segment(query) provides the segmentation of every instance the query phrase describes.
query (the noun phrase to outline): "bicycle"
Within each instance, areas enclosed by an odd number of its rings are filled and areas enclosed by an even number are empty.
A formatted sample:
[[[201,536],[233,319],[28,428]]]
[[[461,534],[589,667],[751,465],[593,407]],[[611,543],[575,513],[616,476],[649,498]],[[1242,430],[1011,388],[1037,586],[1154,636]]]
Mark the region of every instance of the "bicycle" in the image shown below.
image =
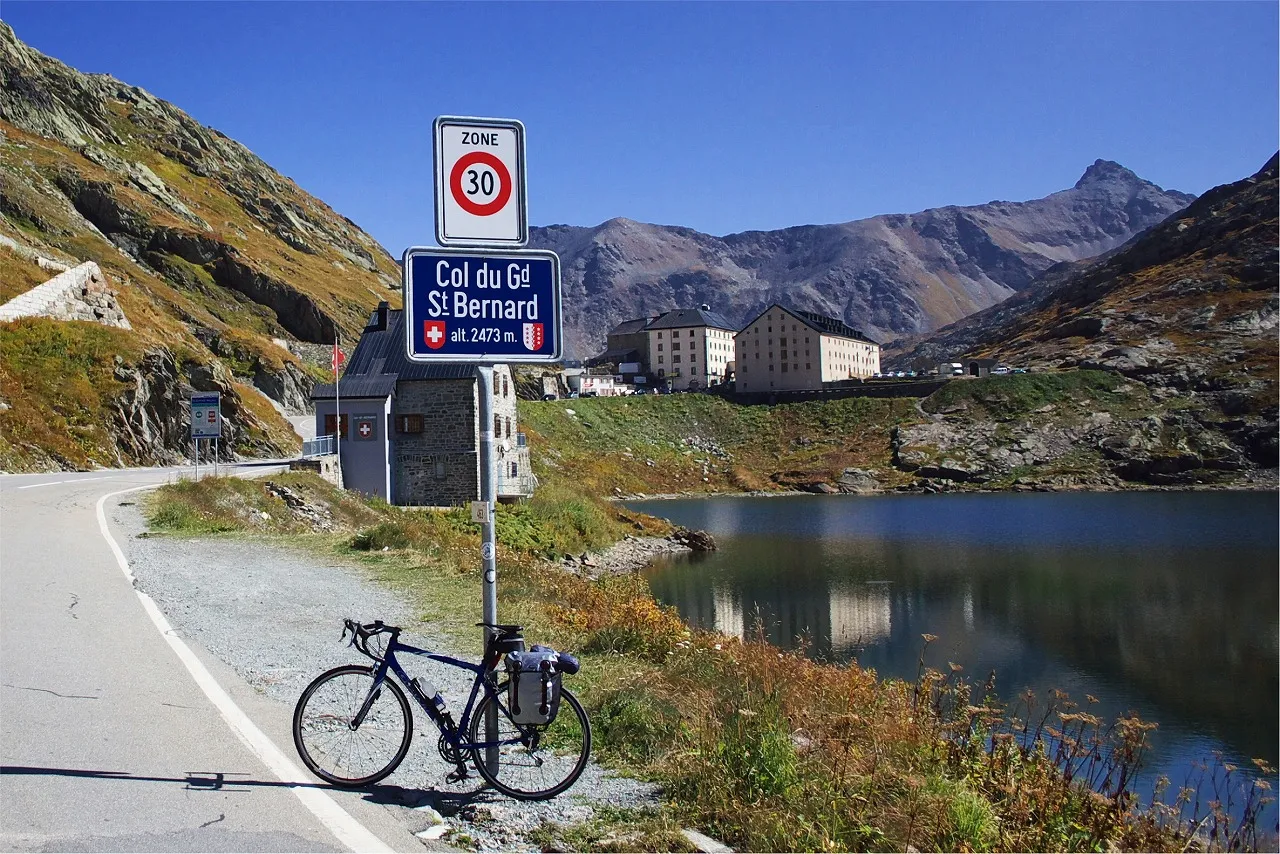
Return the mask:
[[[445,762],[456,767],[446,778],[452,783],[468,777],[465,756],[488,784],[501,793],[520,800],[543,800],[557,796],[575,782],[587,764],[591,746],[591,727],[582,705],[570,691],[561,687],[559,712],[548,724],[518,724],[503,699],[509,682],[498,682],[494,671],[507,652],[524,651],[523,627],[509,624],[476,624],[488,628],[483,659],[479,665],[399,642],[400,628],[377,621],[364,625],[347,618],[340,640],[345,640],[376,663],[372,666],[344,665],[322,673],[303,692],[294,710],[293,727],[294,745],[307,767],[321,779],[340,787],[355,788],[371,785],[393,773],[407,755],[413,735],[412,714],[405,687],[441,733],[437,748]],[[410,678],[395,657],[399,653],[411,654],[476,673],[460,724],[456,724],[439,693],[429,697],[417,678]],[[388,636],[381,651],[370,643],[383,634]]]

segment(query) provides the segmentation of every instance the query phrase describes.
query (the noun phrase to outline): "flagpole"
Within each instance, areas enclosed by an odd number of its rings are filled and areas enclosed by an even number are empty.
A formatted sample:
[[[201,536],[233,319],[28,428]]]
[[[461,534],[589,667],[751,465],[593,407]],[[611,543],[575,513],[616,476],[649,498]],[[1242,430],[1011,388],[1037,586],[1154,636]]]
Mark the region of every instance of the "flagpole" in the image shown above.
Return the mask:
[[[338,485],[340,489],[344,487],[341,458],[341,421],[339,379],[338,371],[339,367],[339,332],[335,327],[335,337],[332,361],[335,384],[335,442],[337,458]]]

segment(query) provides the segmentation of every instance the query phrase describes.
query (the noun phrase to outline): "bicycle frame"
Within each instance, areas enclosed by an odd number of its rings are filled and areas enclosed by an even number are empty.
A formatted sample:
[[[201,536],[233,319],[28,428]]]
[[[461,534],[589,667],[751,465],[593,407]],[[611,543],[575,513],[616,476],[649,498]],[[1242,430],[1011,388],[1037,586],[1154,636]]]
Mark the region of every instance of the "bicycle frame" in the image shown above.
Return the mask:
[[[390,670],[414,698],[450,744],[459,752],[497,747],[502,745],[521,743],[522,738],[472,743],[463,741],[463,733],[468,732],[472,714],[476,705],[477,696],[483,685],[485,695],[493,698],[499,712],[509,714],[498,691],[485,678],[486,672],[492,672],[489,668],[400,642],[397,637],[392,637],[375,671],[373,684],[359,712],[352,721],[353,727],[358,728],[371,707]],[[395,657],[396,652],[403,652],[474,672],[475,678],[460,722],[455,726],[445,719],[428,697],[421,695],[416,686]]]

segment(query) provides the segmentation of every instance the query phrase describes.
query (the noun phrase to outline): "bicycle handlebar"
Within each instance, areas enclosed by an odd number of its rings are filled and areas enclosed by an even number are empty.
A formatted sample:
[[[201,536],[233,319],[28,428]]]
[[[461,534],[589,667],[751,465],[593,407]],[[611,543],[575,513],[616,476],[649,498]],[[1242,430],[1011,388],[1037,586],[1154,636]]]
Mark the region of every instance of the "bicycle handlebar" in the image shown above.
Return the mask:
[[[345,640],[348,633],[352,634],[348,645],[356,648],[363,654],[376,661],[381,661],[383,656],[370,648],[370,640],[381,634],[387,633],[391,635],[391,642],[394,642],[402,630],[398,627],[385,625],[380,619],[368,624],[362,624],[350,618],[346,618],[340,640]]]

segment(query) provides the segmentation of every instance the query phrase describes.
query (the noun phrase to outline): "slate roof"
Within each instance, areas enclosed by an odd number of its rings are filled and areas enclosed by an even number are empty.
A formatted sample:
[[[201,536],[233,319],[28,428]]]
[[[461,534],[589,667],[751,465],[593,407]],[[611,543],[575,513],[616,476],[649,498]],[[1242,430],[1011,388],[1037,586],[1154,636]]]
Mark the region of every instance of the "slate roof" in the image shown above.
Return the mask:
[[[699,308],[692,309],[676,309],[665,313],[644,328],[655,329],[707,326],[736,332],[738,328],[719,313]]]
[[[339,381],[341,399],[371,398],[384,398],[395,393],[397,377],[392,374],[342,376]],[[329,400],[335,398],[335,383],[314,385],[311,394],[311,400]]]
[[[875,343],[859,330],[849,326],[840,320],[813,312],[788,309],[794,314],[816,329],[825,334],[836,335],[871,343]]]
[[[340,397],[382,397],[394,393],[396,381],[455,379],[474,379],[478,377],[477,365],[461,363],[413,363],[406,356],[406,335],[404,327],[404,312],[380,306],[372,314],[354,351],[350,356],[339,382]],[[334,383],[316,385],[311,394],[312,399],[332,399],[334,395]],[[379,318],[383,312],[386,318],[385,328]]]
[[[775,302],[746,323],[743,328],[745,330],[774,308],[780,309],[791,313],[811,327],[823,334],[835,335],[874,344],[880,345],[859,330],[849,326],[840,320],[814,312],[797,310]]]
[[[635,319],[622,321],[607,333],[608,336],[635,334],[644,330],[650,322],[651,318],[646,317]]]

